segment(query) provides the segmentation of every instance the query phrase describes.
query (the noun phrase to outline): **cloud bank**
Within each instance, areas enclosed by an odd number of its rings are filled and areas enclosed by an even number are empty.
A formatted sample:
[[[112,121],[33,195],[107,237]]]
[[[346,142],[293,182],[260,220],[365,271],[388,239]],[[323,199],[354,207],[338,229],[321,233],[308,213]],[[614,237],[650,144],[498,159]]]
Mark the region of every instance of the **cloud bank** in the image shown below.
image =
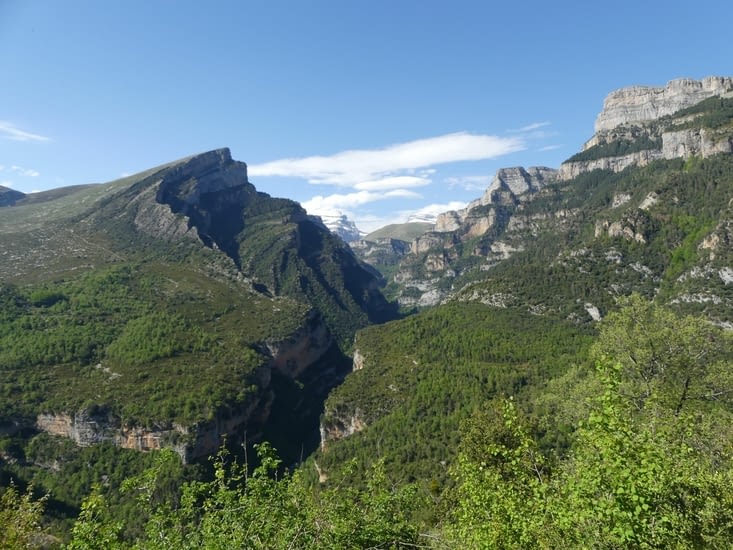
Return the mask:
[[[422,169],[447,163],[490,159],[525,149],[524,140],[518,137],[502,137],[464,133],[455,133],[393,145],[381,149],[361,150],[348,150],[329,156],[316,156],[283,159],[249,166],[248,173],[254,177],[273,176],[302,178],[313,184],[324,184],[358,188],[357,185],[381,186],[388,185],[384,181],[403,175],[406,171]]]
[[[357,223],[361,229],[369,230],[391,223],[403,223],[414,211],[384,212],[378,215],[363,206],[390,199],[424,199],[423,195],[415,190],[432,185],[435,171],[434,166],[458,162],[486,160],[526,149],[525,136],[502,137],[461,132],[407,142],[376,149],[348,150],[328,156],[315,156],[282,159],[248,166],[248,173],[252,178],[276,176],[302,179],[313,185],[332,186],[349,189],[353,192],[316,195],[301,204],[311,214],[328,216],[345,215]],[[464,207],[464,203],[453,202],[448,204],[436,204],[421,208],[419,215],[431,217],[445,211]],[[479,180],[448,182],[449,187],[477,185]]]

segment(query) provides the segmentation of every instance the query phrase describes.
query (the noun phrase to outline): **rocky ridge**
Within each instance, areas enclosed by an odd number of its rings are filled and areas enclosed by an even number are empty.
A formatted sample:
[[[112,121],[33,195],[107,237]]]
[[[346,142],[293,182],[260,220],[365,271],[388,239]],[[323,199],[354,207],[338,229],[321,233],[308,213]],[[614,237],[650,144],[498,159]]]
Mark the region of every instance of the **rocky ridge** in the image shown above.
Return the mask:
[[[465,209],[443,213],[438,216],[433,229],[414,239],[410,245],[410,253],[394,276],[394,280],[406,290],[399,298],[400,305],[424,307],[437,304],[449,294],[450,287],[445,284],[445,280],[457,276],[456,271],[451,267],[457,257],[457,248],[474,240],[502,234],[508,227],[514,214],[539,191],[556,178],[556,170],[546,167],[513,167],[499,170],[481,198],[471,202]],[[498,241],[475,245],[474,256],[487,256],[489,264],[510,254],[514,249],[512,245]],[[415,265],[418,261],[421,268],[416,272]]]
[[[412,239],[410,253],[401,258],[392,279],[399,289],[397,295],[401,306],[432,306],[446,299],[456,291],[454,280],[471,271],[484,271],[524,249],[524,240],[551,226],[564,227],[571,223],[575,215],[570,208],[553,212],[525,214],[526,207],[549,183],[569,181],[595,170],[619,172],[633,166],[645,166],[660,160],[703,158],[733,153],[733,123],[723,118],[711,123],[704,109],[698,107],[702,101],[719,99],[721,112],[726,113],[733,101],[733,77],[709,77],[700,81],[689,79],[673,80],[663,87],[630,87],[609,93],[596,120],[594,136],[584,144],[582,150],[555,170],[550,168],[505,168],[498,171],[482,197],[473,201],[463,210],[446,212],[438,216],[434,228]],[[644,237],[633,225],[613,220],[599,222],[595,233],[612,236],[627,235],[639,243]]]
[[[142,450],[172,447],[188,462],[216,452],[225,434],[233,442],[247,429],[252,440],[268,419],[274,401],[273,374],[291,381],[302,376],[317,377],[320,389],[331,383],[333,365],[323,363],[327,353],[331,358],[351,329],[376,318],[389,318],[393,310],[381,295],[374,273],[358,262],[348,247],[292,200],[272,198],[256,190],[247,177],[247,164],[233,160],[228,149],[219,149],[185,158],[115,182],[48,194],[42,205],[24,199],[21,206],[1,209],[3,238],[20,253],[13,279],[24,283],[30,273],[54,273],[49,267],[53,260],[64,266],[55,276],[62,280],[136,260],[142,252],[146,269],[163,274],[167,291],[158,296],[162,308],[189,310],[183,293],[175,298],[180,286],[190,288],[191,296],[209,295],[225,291],[243,295],[213,317],[215,323],[223,316],[246,318],[264,311],[279,311],[279,304],[289,304],[287,311],[303,312],[302,324],[291,329],[298,321],[278,321],[276,314],[262,322],[277,325],[266,337],[237,334],[237,344],[256,352],[266,365],[234,384],[245,384],[240,397],[230,399],[205,414],[212,417],[183,426],[164,419],[129,424],[104,397],[74,400],[71,396],[59,410],[23,411],[23,417],[0,418],[0,431],[42,431],[71,438],[80,447],[107,441],[121,447]],[[14,220],[33,222],[34,239],[24,238],[29,232]],[[248,319],[242,325],[254,324],[256,333],[264,331]],[[156,368],[144,363],[139,369]]]
[[[598,133],[611,130],[622,125],[652,121],[674,113],[710,97],[723,95],[733,90],[733,78],[713,76],[698,80],[683,78],[670,81],[663,87],[635,86],[622,88],[612,92],[605,98],[603,108],[595,121],[595,132]]]
[[[689,79],[679,79],[671,81],[664,87],[650,87],[634,86],[617,90],[608,95],[596,120],[594,135],[584,144],[581,152],[562,164],[559,170],[560,179],[569,180],[583,173],[598,169],[619,172],[632,165],[644,166],[658,159],[688,158],[698,156],[705,158],[716,154],[733,152],[733,132],[730,128],[716,129],[694,126],[695,116],[676,118],[675,114],[712,97],[733,98],[733,77],[709,77],[700,81]],[[634,149],[627,154],[611,153],[615,150]]]

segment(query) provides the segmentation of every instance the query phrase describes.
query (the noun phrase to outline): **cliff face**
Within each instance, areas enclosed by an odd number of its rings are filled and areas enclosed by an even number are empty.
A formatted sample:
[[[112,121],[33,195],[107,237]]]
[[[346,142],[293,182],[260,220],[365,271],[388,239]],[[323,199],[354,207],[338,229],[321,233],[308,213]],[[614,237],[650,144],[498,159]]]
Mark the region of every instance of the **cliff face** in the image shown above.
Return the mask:
[[[632,87],[620,89],[608,95],[596,120],[595,133],[584,145],[581,152],[562,164],[559,170],[559,178],[563,180],[571,179],[583,173],[599,169],[617,172],[634,165],[643,166],[658,159],[688,158],[692,156],[709,157],[717,153],[733,153],[733,128],[727,125],[712,124],[700,117],[701,113],[685,115],[679,114],[709,98],[733,98],[733,77],[710,77],[699,81],[688,79],[673,80],[664,87]]]
[[[597,159],[585,161],[569,162],[563,163],[558,170],[558,178],[562,180],[568,180],[576,177],[584,173],[590,172],[597,169],[604,170],[610,170],[614,172],[619,172],[631,166],[644,166],[653,161],[665,158],[661,150],[645,150],[621,156],[604,157]]]
[[[226,436],[231,441],[248,426],[260,426],[266,422],[273,396],[269,388],[273,369],[286,377],[294,378],[323,357],[334,342],[322,318],[316,312],[312,312],[304,326],[289,337],[279,341],[269,341],[261,346],[267,350],[271,357],[268,365],[258,371],[255,381],[260,390],[259,394],[238,406],[220,409],[212,420],[189,426],[165,423],[152,428],[125,425],[106,407],[95,407],[71,413],[44,413],[37,416],[33,428],[51,434],[69,438],[80,446],[89,446],[103,442],[111,442],[120,447],[141,451],[158,450],[162,448],[173,448],[186,463],[216,453]]]
[[[704,128],[666,132],[662,134],[662,157],[666,159],[681,158],[688,158],[692,156],[698,156],[705,158],[721,153],[733,153],[733,135],[723,135],[719,132]]]
[[[620,156],[611,156],[587,161],[567,162],[563,163],[558,171],[559,179],[568,180],[576,177],[581,174],[598,169],[619,172],[630,166],[644,166],[654,161],[662,159],[687,158],[694,156],[705,158],[722,153],[733,154],[733,135],[721,135],[721,132],[703,128],[696,128],[661,133],[661,148],[644,150]],[[608,143],[597,135],[593,141],[600,144]]]
[[[322,451],[326,450],[329,442],[338,441],[362,430],[368,426],[360,407],[357,407],[352,410],[349,408],[342,410],[332,410],[327,408],[324,412],[323,419],[319,425],[320,439],[320,447]],[[364,368],[366,359],[357,348],[354,353],[352,364],[352,372],[360,370]]]
[[[471,202],[465,209],[457,211],[450,211],[439,215],[436,221],[434,232],[447,232],[460,231],[470,238],[482,235],[492,227],[496,221],[496,215],[493,209],[487,212],[479,207],[494,206],[512,206],[517,205],[542,188],[556,177],[558,171],[545,167],[513,167],[499,169],[492,181],[480,199]],[[412,250],[416,251],[421,247],[417,247]]]
[[[89,446],[106,441],[111,442],[123,448],[133,449],[143,451],[158,450],[164,447],[173,447],[184,459],[186,456],[186,446],[173,444],[177,436],[187,434],[187,430],[180,426],[172,426],[168,428],[152,429],[146,429],[139,427],[122,426],[116,418],[105,411],[92,412],[88,410],[83,410],[73,414],[64,413],[58,414],[40,414],[36,419],[35,427],[39,430],[55,435],[69,438],[79,446]]]
[[[582,150],[562,164],[558,170],[543,167],[527,168],[516,167],[500,169],[482,196],[471,202],[465,209],[440,213],[433,228],[413,239],[409,252],[392,271],[393,280],[400,288],[399,303],[404,306],[431,306],[448,299],[456,290],[454,286],[463,274],[473,270],[486,271],[525,247],[527,235],[538,235],[544,226],[563,227],[573,215],[562,210],[550,215],[524,215],[525,208],[552,182],[569,181],[582,174],[596,170],[619,172],[633,166],[645,166],[655,161],[733,153],[733,123],[727,113],[733,108],[733,77],[710,77],[699,81],[688,79],[673,80],[663,87],[628,87],[609,94],[597,119],[593,137],[585,143]],[[613,220],[606,226],[599,226],[598,231],[611,236],[628,235],[637,242],[643,237],[630,225],[620,225]]]
[[[512,223],[513,218],[532,197],[557,177],[557,170],[545,167],[514,167],[499,169],[481,198],[471,202],[465,209],[443,213],[438,216],[434,228],[414,239],[410,246],[410,254],[404,257],[400,266],[393,276],[393,280],[405,289],[399,298],[400,305],[424,307],[436,305],[448,296],[451,287],[445,282],[455,277],[460,267],[453,267],[467,256],[506,258],[518,249],[513,246],[497,240]],[[471,249],[465,249],[469,243],[475,243]]]
[[[613,91],[605,99],[603,109],[598,116],[595,123],[595,131],[600,132],[627,124],[651,121],[676,112],[710,97],[723,95],[728,92],[733,91],[733,78],[711,76],[700,81],[685,78],[673,80],[663,87],[632,86]]]
[[[283,340],[267,340],[265,344],[268,353],[272,358],[270,362],[271,368],[290,378],[294,378],[300,375],[304,370],[317,361],[326,353],[333,343],[333,339],[321,316],[316,311],[311,311],[305,325],[299,330],[288,338]]]

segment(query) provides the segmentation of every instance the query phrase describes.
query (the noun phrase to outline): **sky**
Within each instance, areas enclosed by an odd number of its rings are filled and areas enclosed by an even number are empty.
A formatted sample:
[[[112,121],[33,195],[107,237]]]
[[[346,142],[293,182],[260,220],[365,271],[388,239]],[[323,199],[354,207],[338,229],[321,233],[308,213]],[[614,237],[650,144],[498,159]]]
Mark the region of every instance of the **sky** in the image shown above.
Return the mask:
[[[733,75],[733,1],[717,0],[694,3],[665,0],[570,1],[296,0],[185,1],[161,0],[0,0],[0,184],[26,193],[75,184],[105,182],[199,152],[228,146],[234,158],[247,163],[250,180],[258,190],[299,201],[312,215],[346,214],[363,232],[404,221],[414,213],[435,213],[461,208],[480,196],[500,167],[558,166],[592,137],[594,121],[608,92],[631,85],[664,86],[670,79]]]

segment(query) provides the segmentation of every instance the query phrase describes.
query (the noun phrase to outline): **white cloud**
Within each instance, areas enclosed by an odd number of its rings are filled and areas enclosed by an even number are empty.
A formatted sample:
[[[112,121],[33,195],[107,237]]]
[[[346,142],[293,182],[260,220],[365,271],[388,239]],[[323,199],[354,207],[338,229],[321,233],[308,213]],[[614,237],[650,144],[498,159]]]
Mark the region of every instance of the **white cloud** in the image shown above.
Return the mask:
[[[422,195],[416,192],[404,189],[398,189],[392,190],[384,193],[384,198],[403,198],[418,199],[422,198]]]
[[[25,168],[17,165],[13,165],[9,168],[3,165],[0,165],[0,172],[7,172],[19,175],[25,177],[36,177],[40,175],[40,174],[37,170]]]
[[[509,130],[510,132],[515,133],[521,133],[532,132],[544,127],[549,126],[551,123],[548,121],[544,121],[542,122],[538,122],[534,123],[515,129]]]
[[[13,186],[13,182],[9,180],[4,180],[6,181],[0,181],[0,186],[10,188],[14,187]]]
[[[565,146],[563,145],[550,145],[542,147],[539,150],[540,152],[556,150],[561,148]]]
[[[483,176],[471,176],[449,177],[444,181],[448,184],[449,189],[459,187],[467,191],[484,191],[489,185],[491,181],[491,177],[487,175]]]
[[[392,189],[397,188],[409,188],[425,186],[431,183],[430,179],[425,177],[413,176],[390,176],[381,179],[361,182],[354,185],[354,189],[369,191],[375,191]]]
[[[516,134],[522,134],[522,139],[527,140],[536,140],[551,137],[558,135],[557,131],[548,131],[542,129],[551,125],[551,122],[547,121],[538,122],[527,125],[520,128],[508,130],[509,133]]]
[[[29,141],[38,141],[42,142],[51,140],[48,137],[28,132],[15,127],[12,123],[5,121],[0,121],[0,138],[15,141],[20,141],[24,142]]]
[[[381,200],[392,198],[421,198],[422,196],[416,192],[404,189],[398,189],[385,192],[359,191],[354,193],[342,194],[334,194],[326,196],[319,195],[301,203],[309,214],[320,215],[334,215],[362,205]]]
[[[380,149],[364,150],[348,150],[329,156],[317,156],[283,159],[247,167],[250,176],[278,176],[303,178],[314,184],[325,184],[355,187],[360,184],[376,185],[375,181],[397,176],[414,170],[452,162],[481,160],[494,158],[525,149],[524,139],[516,137],[505,138],[487,135],[479,135],[462,132],[397,144]]]
[[[431,219],[437,217],[439,214],[451,211],[461,210],[467,206],[467,202],[457,201],[451,201],[447,203],[435,203],[424,206],[417,210],[411,211],[405,211],[401,212],[403,222],[410,218],[426,218]]]
[[[36,177],[40,175],[40,173],[33,169],[24,168],[13,164],[9,170],[10,172],[15,173],[21,176],[26,177]]]

